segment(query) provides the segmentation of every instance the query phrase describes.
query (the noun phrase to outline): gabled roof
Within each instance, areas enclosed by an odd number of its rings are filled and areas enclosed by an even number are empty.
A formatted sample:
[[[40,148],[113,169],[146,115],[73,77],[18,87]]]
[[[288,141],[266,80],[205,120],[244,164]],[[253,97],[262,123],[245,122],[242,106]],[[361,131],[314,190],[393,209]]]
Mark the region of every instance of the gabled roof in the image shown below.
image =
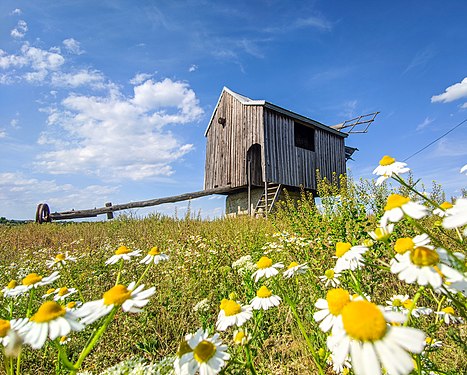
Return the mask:
[[[341,136],[345,138],[348,134],[340,132],[330,127],[311,119],[275,105],[264,100],[254,100],[242,95],[235,92],[224,86],[217,103],[213,111],[204,135],[206,137],[209,129],[213,120],[214,115],[220,103],[223,93],[226,92],[231,95],[244,105],[260,105],[272,110],[306,123],[310,124],[318,128],[328,131],[333,134]]]

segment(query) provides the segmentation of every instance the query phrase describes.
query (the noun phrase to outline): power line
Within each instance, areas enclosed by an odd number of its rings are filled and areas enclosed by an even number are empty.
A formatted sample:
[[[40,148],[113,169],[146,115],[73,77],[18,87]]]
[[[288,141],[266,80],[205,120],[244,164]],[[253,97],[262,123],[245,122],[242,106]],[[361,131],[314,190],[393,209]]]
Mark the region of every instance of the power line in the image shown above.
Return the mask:
[[[460,126],[466,122],[467,122],[467,118],[461,122],[445,133],[439,137],[411,155],[402,161],[404,162],[423,151],[427,148],[435,143],[453,131]]]

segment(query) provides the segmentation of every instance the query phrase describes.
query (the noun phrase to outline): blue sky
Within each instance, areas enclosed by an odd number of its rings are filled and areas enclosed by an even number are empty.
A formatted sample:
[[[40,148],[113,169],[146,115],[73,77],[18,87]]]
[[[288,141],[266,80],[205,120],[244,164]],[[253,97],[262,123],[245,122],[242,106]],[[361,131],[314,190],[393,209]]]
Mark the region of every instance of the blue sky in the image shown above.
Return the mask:
[[[348,165],[354,177],[372,178],[371,172],[383,155],[388,154],[402,161],[467,118],[467,2],[459,0],[445,2],[429,1],[233,1],[22,1],[2,0],[0,9],[0,216],[18,219],[33,219],[37,203],[47,202],[53,211],[99,207],[109,200],[115,204],[201,190],[203,186],[205,146],[204,131],[224,85],[252,99],[262,99],[329,125],[336,124],[358,115],[376,111],[381,112],[367,134],[350,135],[346,143],[359,149]],[[408,161],[416,177],[420,177],[428,187],[433,179],[442,184],[449,195],[458,195],[467,178],[458,172],[467,161],[467,123]],[[190,207],[210,217],[219,216],[225,207],[221,196],[194,200]],[[151,209],[170,215],[184,215],[187,202]]]

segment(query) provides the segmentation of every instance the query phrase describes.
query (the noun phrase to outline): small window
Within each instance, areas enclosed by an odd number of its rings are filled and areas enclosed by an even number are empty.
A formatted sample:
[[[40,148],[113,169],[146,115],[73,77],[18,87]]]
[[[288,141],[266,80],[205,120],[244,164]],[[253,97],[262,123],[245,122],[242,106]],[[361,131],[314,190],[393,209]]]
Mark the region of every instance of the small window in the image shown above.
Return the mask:
[[[295,146],[301,148],[306,149],[311,151],[315,151],[315,130],[308,126],[304,125],[300,123],[294,122],[294,138]]]

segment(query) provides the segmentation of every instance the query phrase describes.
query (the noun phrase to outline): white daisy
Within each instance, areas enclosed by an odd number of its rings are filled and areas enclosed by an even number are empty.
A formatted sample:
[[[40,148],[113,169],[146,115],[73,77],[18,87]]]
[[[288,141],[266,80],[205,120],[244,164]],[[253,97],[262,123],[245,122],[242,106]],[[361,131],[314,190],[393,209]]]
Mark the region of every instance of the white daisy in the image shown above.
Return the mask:
[[[340,314],[345,305],[351,302],[351,300],[349,292],[341,288],[337,288],[335,289],[331,289],[327,292],[326,299],[318,299],[314,306],[319,310],[312,315],[316,322],[320,322],[319,327],[323,332],[327,332],[333,327],[337,320],[337,318]]]
[[[84,328],[84,325],[77,321],[77,318],[72,311],[67,311],[64,307],[53,301],[46,301],[41,306],[36,313],[31,318],[29,322],[24,329],[24,342],[33,348],[38,349],[42,347],[48,336],[52,341],[58,337],[67,335],[72,331],[79,331]]]
[[[411,202],[409,198],[402,196],[398,194],[392,194],[388,197],[386,206],[384,208],[385,212],[382,217],[380,223],[381,227],[386,227],[388,222],[398,222],[406,215],[412,218],[416,219],[420,219],[427,215],[428,211],[427,207],[415,202]]]
[[[425,342],[425,346],[424,353],[426,350],[431,351],[438,349],[442,347],[442,341],[435,339],[431,337],[426,337]]]
[[[61,287],[63,288],[56,289],[54,299],[55,301],[64,300],[73,294],[77,292],[78,291],[74,288],[73,288]]]
[[[149,298],[155,293],[155,286],[143,291],[145,285],[143,284],[135,288],[135,281],[129,284],[128,288],[123,285],[119,284],[113,287],[103,294],[103,298],[99,300],[84,303],[81,307],[76,310],[75,315],[82,319],[80,321],[85,324],[90,324],[111,312],[115,306],[122,306],[123,311],[135,313],[142,311],[140,308],[145,306],[149,302]]]
[[[405,308],[405,304],[409,299],[409,295],[394,295],[394,296],[389,299],[391,300],[386,301],[387,306],[383,307],[385,311],[390,311],[401,312],[406,309]]]
[[[208,332],[201,329],[199,329],[187,342],[192,351],[182,355],[179,361],[181,367],[188,363],[187,374],[195,374],[198,370],[200,375],[211,375],[218,374],[224,366],[226,361],[230,360],[230,356],[227,352],[227,346],[223,344],[217,333],[211,337],[208,336]]]
[[[362,301],[353,301],[345,305],[337,322],[334,326],[332,335],[328,337],[328,348],[333,353],[334,362],[337,366],[342,365],[350,353],[353,372],[357,375],[382,375],[381,367],[385,368],[388,374],[405,375],[410,373],[414,367],[413,359],[409,353],[421,353],[425,346],[425,334],[416,328],[388,325],[387,321],[402,323],[405,319],[404,315],[392,312],[386,313],[372,302],[360,300]]]
[[[57,254],[54,259],[48,260],[46,261],[46,265],[50,268],[56,266],[59,268],[65,266],[67,262],[76,262],[76,258],[71,256],[70,256],[67,251],[65,254],[61,253]]]
[[[446,201],[439,205],[439,208],[437,208],[433,210],[433,214],[439,216],[439,217],[443,217],[447,216],[446,211],[447,210],[453,207],[454,206],[450,203]]]
[[[27,275],[22,281],[22,285],[17,286],[12,292],[18,294],[16,295],[22,294],[32,289],[35,289],[41,286],[47,285],[52,283],[57,280],[60,276],[57,270],[50,275],[46,277],[41,276],[36,273],[32,273]]]
[[[21,329],[30,321],[26,318],[21,319],[17,319],[7,320],[0,319],[0,343],[5,347],[9,345],[13,331],[20,335]]]
[[[17,283],[15,280],[11,280],[1,291],[4,297],[15,297],[19,294],[15,293],[15,288],[17,287]]]
[[[452,208],[446,209],[446,215],[443,220],[442,224],[444,228],[448,229],[459,228],[467,224],[467,198],[458,198]],[[467,236],[467,226],[463,232],[464,236]]]
[[[448,283],[444,286],[450,293],[454,293],[455,294],[459,292],[462,293],[466,298],[467,296],[467,279],[465,276],[462,280],[454,282]],[[441,292],[445,292],[442,289]]]
[[[394,227],[394,224],[389,224],[385,226],[377,227],[375,230],[368,233],[372,238],[373,240],[378,241],[386,241],[390,236],[393,231]]]
[[[244,345],[248,343],[251,339],[251,337],[249,334],[247,329],[246,328],[244,329],[239,329],[234,331],[233,336],[233,340],[234,344],[243,346]]]
[[[258,269],[252,274],[252,279],[253,277],[256,283],[259,279],[264,276],[265,278],[269,278],[274,276],[278,274],[278,268],[283,268],[284,266],[281,262],[273,264],[272,260],[266,256],[262,256],[259,260],[256,264],[256,265]]]
[[[344,363],[337,365],[334,362],[333,354],[331,353],[328,358],[327,361],[328,364],[332,365],[332,368],[334,372],[340,375],[347,374],[345,375],[350,374],[350,370],[352,366],[350,362],[350,356],[349,356],[345,359]]]
[[[267,310],[272,307],[275,307],[279,305],[281,301],[280,297],[272,294],[272,291],[267,288],[264,284],[257,292],[257,296],[251,300],[251,307],[256,310],[261,310],[259,309]]]
[[[341,274],[334,271],[336,270],[332,269],[329,269],[325,271],[324,275],[320,276],[319,277],[320,281],[324,282],[326,287],[330,286],[334,288],[341,284],[340,283],[339,277],[342,275]]]
[[[152,263],[157,264],[162,261],[167,261],[169,258],[169,256],[160,252],[157,246],[154,246],[140,262],[144,264],[148,264]]]
[[[363,266],[364,265],[363,260],[364,262],[363,254],[369,249],[366,247],[361,245],[353,246],[349,243],[338,242],[336,245],[336,249],[335,258],[337,258],[336,265],[334,268],[335,272],[339,273],[347,269],[354,270]]]
[[[440,258],[437,251],[425,246],[421,246],[401,254],[396,254],[395,258],[391,260],[391,272],[398,275],[399,279],[410,284],[416,282],[420,285],[430,285],[435,289],[439,289],[443,284],[443,278],[451,282],[460,281],[462,278],[462,274],[447,265],[440,262]]]
[[[399,238],[396,242],[394,246],[394,250],[399,254],[404,254],[405,252],[414,250],[417,247],[423,246],[433,250],[433,246],[429,245],[430,241],[429,236],[425,234],[415,236],[414,238],[407,237],[405,238]]]
[[[57,290],[56,288],[50,288],[50,290],[49,288],[43,296],[42,294],[42,298],[45,299],[55,294]]]
[[[65,345],[68,344],[71,340],[71,338],[67,336],[61,336],[61,337],[59,341],[60,346],[61,345]]]
[[[450,306],[444,308],[440,311],[434,313],[436,314],[442,318],[447,325],[454,324],[459,324],[464,322],[462,318],[460,317],[455,316],[455,312],[454,309]]]
[[[300,264],[296,262],[291,262],[287,269],[283,274],[284,279],[285,278],[290,278],[296,275],[305,274],[309,267],[308,267],[306,263]]]
[[[115,252],[115,254],[104,263],[107,265],[111,265],[117,263],[120,259],[127,260],[131,260],[131,257],[139,256],[141,254],[141,250],[136,250],[132,251],[125,246],[120,246]]]
[[[393,158],[387,155],[386,155],[379,161],[379,166],[374,169],[373,174],[380,176],[377,180],[376,185],[379,185],[388,178],[392,177],[393,174],[397,175],[411,171],[406,165],[408,164],[402,162],[398,162]]]
[[[248,305],[241,306],[240,304],[233,300],[223,299],[220,305],[220,310],[216,324],[216,329],[219,331],[224,331],[229,327],[235,325],[239,327],[243,325],[247,321],[252,318],[252,307]]]

